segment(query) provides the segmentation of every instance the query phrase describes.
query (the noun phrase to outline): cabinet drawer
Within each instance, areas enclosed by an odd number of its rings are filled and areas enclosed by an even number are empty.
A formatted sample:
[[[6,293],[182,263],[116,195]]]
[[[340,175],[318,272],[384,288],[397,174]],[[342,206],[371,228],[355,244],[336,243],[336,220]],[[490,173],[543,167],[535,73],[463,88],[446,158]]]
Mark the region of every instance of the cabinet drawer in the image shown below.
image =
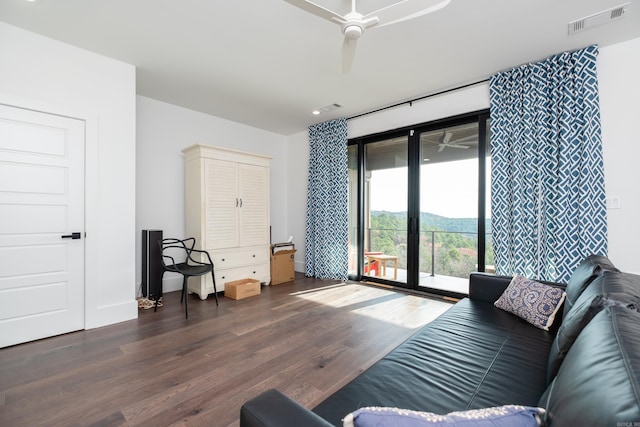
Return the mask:
[[[254,265],[228,269],[215,270],[215,274],[216,286],[219,291],[224,289],[224,283],[247,278],[255,279],[266,284],[270,283],[270,267],[269,263],[263,263]]]
[[[269,246],[265,245],[257,246],[237,248],[214,250],[209,251],[216,270],[232,268],[249,265],[269,262]]]

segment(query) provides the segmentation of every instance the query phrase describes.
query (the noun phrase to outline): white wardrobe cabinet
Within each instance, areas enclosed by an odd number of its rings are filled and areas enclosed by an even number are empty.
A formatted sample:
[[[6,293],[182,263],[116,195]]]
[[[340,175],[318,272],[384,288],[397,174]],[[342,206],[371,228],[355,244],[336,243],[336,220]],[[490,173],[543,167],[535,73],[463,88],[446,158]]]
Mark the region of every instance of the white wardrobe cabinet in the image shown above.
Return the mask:
[[[187,237],[196,237],[197,248],[208,251],[213,260],[217,291],[223,291],[226,282],[247,278],[257,279],[266,284],[270,283],[269,236],[269,157],[228,149],[198,144],[182,150],[185,156],[186,232]],[[210,275],[189,278],[189,291],[197,293],[202,300],[214,291]]]

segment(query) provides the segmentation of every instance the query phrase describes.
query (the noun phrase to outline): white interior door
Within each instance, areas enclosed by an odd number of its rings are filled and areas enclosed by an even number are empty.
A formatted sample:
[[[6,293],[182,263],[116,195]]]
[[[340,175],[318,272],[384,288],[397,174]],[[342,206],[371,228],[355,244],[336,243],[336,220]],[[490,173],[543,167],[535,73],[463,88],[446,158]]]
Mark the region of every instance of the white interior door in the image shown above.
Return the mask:
[[[69,332],[84,329],[84,121],[8,106],[0,104],[0,347],[7,346]]]

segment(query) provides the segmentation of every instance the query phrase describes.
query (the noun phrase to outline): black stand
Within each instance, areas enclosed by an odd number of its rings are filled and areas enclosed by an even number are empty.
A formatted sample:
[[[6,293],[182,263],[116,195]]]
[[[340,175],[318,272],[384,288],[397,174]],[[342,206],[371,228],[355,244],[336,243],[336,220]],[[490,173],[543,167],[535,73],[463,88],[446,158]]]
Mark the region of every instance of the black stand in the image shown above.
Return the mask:
[[[163,238],[163,234],[162,230],[142,230],[142,294],[149,299],[157,301],[162,297],[162,276],[161,253],[161,243]]]

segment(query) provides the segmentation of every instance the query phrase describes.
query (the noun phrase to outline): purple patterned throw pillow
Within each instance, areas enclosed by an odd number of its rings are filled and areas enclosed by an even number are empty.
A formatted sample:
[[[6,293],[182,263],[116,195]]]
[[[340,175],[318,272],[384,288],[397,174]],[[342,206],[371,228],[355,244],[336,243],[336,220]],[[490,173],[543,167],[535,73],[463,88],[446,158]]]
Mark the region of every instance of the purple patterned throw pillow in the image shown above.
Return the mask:
[[[443,415],[433,413],[386,407],[366,407],[349,414],[343,419],[343,427],[486,427],[539,427],[541,424],[540,420],[546,411],[542,408],[513,405],[504,405],[504,406],[454,412]]]
[[[503,293],[495,303],[495,306],[519,317],[539,328],[547,331],[553,323],[556,314],[565,299],[566,294],[563,289],[547,285],[531,280],[519,275],[515,275],[510,283]]]

